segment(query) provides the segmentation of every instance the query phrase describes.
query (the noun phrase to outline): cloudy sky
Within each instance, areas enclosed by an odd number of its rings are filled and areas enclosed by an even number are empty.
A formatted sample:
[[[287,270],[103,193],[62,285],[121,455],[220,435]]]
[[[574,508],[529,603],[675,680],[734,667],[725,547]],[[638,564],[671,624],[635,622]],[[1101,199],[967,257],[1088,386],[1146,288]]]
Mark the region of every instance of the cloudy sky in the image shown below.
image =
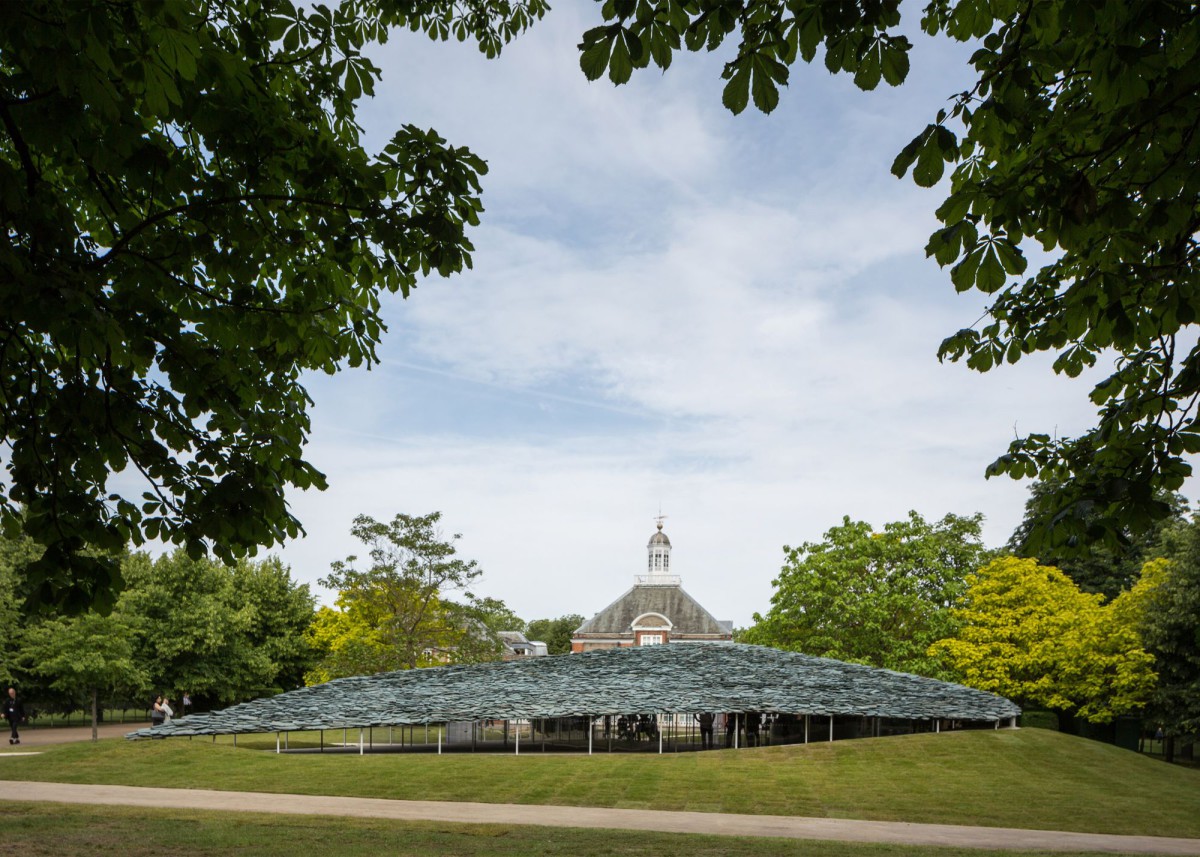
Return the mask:
[[[400,35],[373,53],[385,77],[361,115],[373,151],[403,122],[433,128],[489,161],[474,271],[446,280],[428,280],[407,300],[389,301],[382,367],[310,380],[316,404],[309,458],[330,477],[329,491],[298,493],[291,500],[309,535],[283,552],[298,579],[316,582],[334,561],[358,550],[348,531],[353,516],[443,511],[446,528],[487,573],[480,591],[503,599],[525,619],[597,612],[632,584],[661,507],[683,585],[718,617],[744,626],[767,608],[784,546],[817,539],[845,515],[881,526],[915,509],[927,517],[983,512],[989,544],[1002,544],[1021,517],[1026,485],[982,478],[985,467],[1019,431],[1077,432],[1091,424],[1085,384],[1055,377],[1044,358],[980,375],[935,360],[940,339],[979,320],[984,304],[980,295],[956,296],[948,276],[922,253],[942,194],[890,176],[891,159],[954,92],[967,87],[969,49],[914,34],[913,69],[904,87],[864,93],[819,65],[798,67],[776,113],[731,116],[720,106],[720,55],[679,56],[668,74],[644,71],[625,87],[587,82],[578,68],[576,43],[599,16],[591,3],[564,3],[492,62],[471,47]]]

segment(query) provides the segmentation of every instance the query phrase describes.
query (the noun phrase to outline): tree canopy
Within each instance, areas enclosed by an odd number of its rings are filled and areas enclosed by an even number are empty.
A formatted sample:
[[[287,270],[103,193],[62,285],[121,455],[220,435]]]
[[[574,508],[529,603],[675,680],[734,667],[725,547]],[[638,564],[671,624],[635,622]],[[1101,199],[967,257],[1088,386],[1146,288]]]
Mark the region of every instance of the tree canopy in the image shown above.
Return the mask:
[[[547,643],[548,655],[565,654],[571,652],[571,640],[573,633],[585,620],[582,615],[574,614],[568,614],[554,619],[540,619],[530,621],[526,629],[526,635],[528,639]]]
[[[1137,603],[1135,615],[1145,648],[1153,656],[1158,682],[1148,709],[1149,716],[1162,725],[1169,737],[1193,734],[1200,730],[1200,520],[1194,519],[1169,531],[1165,539],[1167,559],[1149,563],[1131,594]]]
[[[1002,556],[968,577],[969,585],[961,604],[952,611],[960,626],[956,634],[931,645],[930,654],[941,659],[964,684],[1031,704],[1076,714],[1092,722],[1109,722],[1116,716],[1143,707],[1154,688],[1153,658],[1144,650],[1133,615],[1116,602],[1104,606],[1102,595],[1084,593],[1057,568],[1039,565],[1036,560]]]
[[[6,680],[20,682],[26,699],[48,709],[71,710],[87,698],[122,706],[146,707],[153,692],[176,698],[188,690],[198,706],[226,705],[300,686],[314,656],[305,636],[315,608],[307,585],[294,583],[286,566],[273,556],[257,562],[244,558],[231,567],[211,558],[191,560],[182,549],[156,559],[137,551],[122,559],[122,575],[127,584],[109,615],[92,609],[73,615],[29,609],[22,596],[27,588],[24,570],[42,551],[30,538],[11,540],[0,538],[0,617],[4,618],[4,654],[0,661],[0,672]]]
[[[926,654],[931,643],[951,634],[956,626],[950,609],[964,593],[967,574],[977,568],[987,555],[980,536],[982,516],[963,517],[950,515],[932,524],[913,511],[906,520],[890,523],[881,530],[846,517],[841,524],[830,529],[821,542],[783,548],[786,556],[767,615],[754,614],[754,625],[739,634],[739,641],[942,678],[940,663]]]
[[[421,516],[398,514],[387,524],[365,515],[356,516],[350,532],[368,548],[369,565],[360,569],[356,555],[332,564],[331,573],[320,581],[323,586],[337,591],[336,607],[320,609],[308,637],[321,656],[318,662],[306,675],[309,684],[340,677],[420,667],[449,662],[463,663],[500,658],[501,645],[496,633],[514,622],[524,625],[498,599],[478,597],[470,588],[483,574],[476,561],[457,556],[458,533],[446,539],[440,529],[440,511]]]
[[[1076,547],[1056,546],[1034,537],[1034,530],[1049,516],[1053,516],[1062,484],[1053,481],[1040,479],[1031,483],[1023,520],[1014,531],[1008,543],[1008,549],[1018,556],[1036,558],[1041,564],[1059,568],[1085,592],[1102,594],[1109,601],[1133,586],[1146,562],[1162,554],[1164,533],[1183,522],[1188,509],[1187,500],[1179,495],[1166,495],[1162,498],[1173,508],[1171,515],[1156,522],[1152,528],[1139,532],[1123,527],[1117,532],[1117,541],[1083,539]],[[1094,508],[1072,508],[1065,513],[1076,516],[1085,533],[1091,528],[1097,515]]]
[[[1018,439],[987,470],[988,475],[1052,478],[1056,494],[1031,530],[1032,539],[1079,548],[1100,538],[1116,546],[1124,529],[1143,530],[1172,511],[1160,492],[1175,492],[1193,470],[1187,456],[1200,452],[1200,349],[1190,328],[1200,316],[1200,150],[1200,21],[1191,5],[1162,0],[1125,4],[1071,0],[930,0],[920,21],[926,34],[974,43],[975,84],[952,98],[896,157],[891,171],[928,188],[941,182],[949,165],[948,195],[936,211],[941,224],[924,249],[949,271],[954,288],[992,295],[985,319],[944,339],[938,354],[982,372],[1038,352],[1054,353],[1054,372],[1074,377],[1093,366],[1107,367],[1090,395],[1099,412],[1096,427],[1073,439],[1037,432]],[[862,90],[904,82],[913,45],[901,32],[900,0],[850,4],[812,0],[608,0],[601,9],[605,24],[585,32],[580,48],[583,73],[625,84],[635,68],[668,68],[676,50],[713,50],[727,41],[736,43],[736,54],[723,66],[723,103],[736,114],[752,102],[765,113],[775,109],[795,63],[822,57],[829,72],[849,72]],[[1027,274],[1030,249],[1049,261]]]
[[[194,559],[211,549],[224,561],[297,535],[301,527],[284,500],[286,487],[324,487],[324,476],[302,457],[310,423],[302,373],[372,364],[385,326],[379,312],[382,292],[409,294],[423,274],[449,275],[472,263],[466,229],[479,221],[482,159],[429,130],[403,124],[377,154],[364,151],[354,115],[361,99],[372,94],[380,73],[363,51],[401,27],[439,39],[473,39],[489,57],[546,11],[545,0],[353,0],[327,5],[259,0],[45,0],[6,4],[0,26],[0,438],[5,477],[0,483],[0,519],[9,537],[22,530],[46,547],[41,559],[27,570],[33,597],[81,608],[94,602],[109,606],[120,583],[117,553],[151,538],[182,545]],[[116,485],[110,475],[124,471],[131,475]]]

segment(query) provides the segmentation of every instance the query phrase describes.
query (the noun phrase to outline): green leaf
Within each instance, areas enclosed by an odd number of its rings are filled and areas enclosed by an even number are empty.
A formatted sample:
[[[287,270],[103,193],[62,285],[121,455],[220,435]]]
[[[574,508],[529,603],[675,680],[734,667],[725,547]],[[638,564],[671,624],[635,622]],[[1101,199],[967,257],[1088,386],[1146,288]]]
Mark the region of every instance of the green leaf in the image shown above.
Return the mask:
[[[992,293],[1004,286],[1006,280],[1003,267],[997,255],[994,244],[989,244],[980,263],[976,277],[976,286],[985,293]]]
[[[883,49],[881,59],[881,69],[883,78],[890,86],[899,86],[906,78],[910,68],[910,63],[908,52],[910,45],[907,39],[903,37],[897,37],[889,42]]]
[[[903,177],[916,159],[928,134],[933,126],[928,126],[926,130],[912,139],[897,156],[892,164],[891,171],[898,179]]]
[[[771,76],[768,64],[769,60],[755,56],[752,78],[752,93],[755,106],[764,113],[768,114],[772,112],[779,103],[779,93],[777,85]]]
[[[723,105],[736,115],[741,113],[746,107],[749,101],[750,76],[750,67],[748,63],[742,62],[734,68],[732,75],[724,87],[722,98]]]
[[[614,38],[610,36],[602,38],[580,54],[580,66],[586,77],[590,81],[598,80],[605,72],[608,66]]]
[[[629,46],[622,33],[613,40],[612,52],[609,61],[609,78],[614,84],[619,85],[626,83],[631,77],[633,66]]]
[[[944,161],[936,140],[936,134],[930,134],[925,140],[919,151],[913,173],[913,178],[916,184],[922,187],[931,187],[941,180],[944,173]]]

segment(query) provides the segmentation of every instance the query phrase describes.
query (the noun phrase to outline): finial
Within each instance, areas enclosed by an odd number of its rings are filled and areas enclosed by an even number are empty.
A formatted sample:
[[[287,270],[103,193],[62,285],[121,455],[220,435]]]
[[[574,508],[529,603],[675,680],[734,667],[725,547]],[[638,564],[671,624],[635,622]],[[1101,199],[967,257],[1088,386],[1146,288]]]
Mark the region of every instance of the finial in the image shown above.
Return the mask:
[[[658,531],[662,532],[663,526],[663,522],[667,516],[662,514],[660,507],[660,512],[655,518],[657,526]]]

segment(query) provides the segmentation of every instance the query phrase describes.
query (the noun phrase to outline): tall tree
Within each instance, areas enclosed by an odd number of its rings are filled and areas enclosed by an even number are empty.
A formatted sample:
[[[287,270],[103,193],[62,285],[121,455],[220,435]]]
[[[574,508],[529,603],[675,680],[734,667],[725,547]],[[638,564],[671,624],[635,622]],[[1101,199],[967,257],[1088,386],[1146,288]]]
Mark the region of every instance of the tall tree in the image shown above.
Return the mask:
[[[307,584],[299,584],[292,579],[290,570],[278,557],[270,557],[258,562],[242,559],[229,569],[231,592],[253,611],[247,630],[247,643],[265,655],[271,665],[270,688],[288,690],[303,686],[305,673],[315,661],[316,654],[306,639],[306,632],[314,620],[315,600]]]
[[[529,639],[545,642],[549,654],[563,654],[571,652],[571,639],[574,631],[585,621],[583,615],[573,614],[568,614],[557,618],[533,620],[527,626],[526,634]]]
[[[827,531],[822,542],[784,548],[786,562],[773,584],[775,588],[767,615],[754,614],[754,624],[740,634],[741,641],[927,675],[940,676],[941,665],[926,653],[931,643],[950,634],[956,626],[950,609],[965,591],[965,579],[987,556],[980,535],[982,516],[947,516],[937,523],[926,522],[917,512],[910,512],[908,519],[888,524],[879,532],[869,524],[844,518],[842,524]]]
[[[898,155],[891,171],[928,188],[938,183],[952,164],[947,198],[936,211],[941,224],[925,251],[946,267],[957,291],[976,289],[993,297],[984,322],[946,338],[938,356],[982,372],[1037,352],[1055,353],[1054,371],[1074,377],[1098,363],[1115,366],[1092,390],[1098,426],[1074,439],[1036,433],[1017,439],[988,469],[988,475],[1052,478],[1057,496],[1033,531],[1038,540],[1079,548],[1099,538],[1117,546],[1123,529],[1143,530],[1172,511],[1160,493],[1177,491],[1193,468],[1187,456],[1200,452],[1200,349],[1190,328],[1200,317],[1200,147],[1195,144],[1200,112],[1200,19],[1191,5],[1168,0],[1122,3],[1067,0],[930,0],[920,20],[925,33],[978,44],[969,62],[977,75]],[[676,50],[714,50],[728,40],[737,46],[723,69],[723,103],[736,114],[752,102],[765,113],[775,109],[794,63],[822,56],[827,70],[850,73],[860,89],[899,85],[908,73],[911,42],[901,33],[901,2],[839,3],[818,0],[611,0],[601,7],[605,24],[583,34],[580,63],[587,78],[626,83],[635,68],[668,67]],[[1049,261],[1026,277],[1030,246]]]
[[[27,537],[11,539],[0,536],[0,639],[0,682],[9,683],[16,681],[20,670],[16,658],[22,647],[27,617],[24,608],[27,593],[25,568],[40,556],[41,549]]]
[[[954,676],[970,686],[1010,697],[1020,702],[1075,714],[1093,722],[1104,722],[1145,705],[1154,687],[1153,658],[1143,649],[1136,625],[1125,610],[1115,604],[1105,606],[1101,595],[1084,593],[1058,569],[1041,565],[1035,560],[1003,556],[968,577],[969,586],[960,606],[952,610],[959,625],[957,633],[930,646],[930,655],[943,660]]]
[[[325,477],[302,456],[310,424],[302,373],[373,364],[382,332],[381,292],[408,294],[423,274],[450,275],[472,262],[466,228],[479,222],[481,159],[430,131],[406,124],[373,156],[362,148],[355,110],[381,76],[363,51],[399,27],[440,39],[474,40],[489,57],[546,11],[545,0],[345,0],[330,6],[281,0],[42,0],[5,3],[0,26],[0,438],[7,478],[0,487],[0,519],[8,536],[22,529],[47,548],[29,570],[33,594],[80,609],[94,602],[110,606],[120,583],[117,554],[149,538],[185,546],[194,560],[210,549],[225,560],[297,535],[301,526],[284,501],[287,487],[324,487]],[[123,469],[140,475],[145,491],[111,485],[108,476]]]
[[[456,533],[448,539],[439,531],[440,511],[422,516],[399,514],[388,524],[362,514],[354,519],[351,533],[368,547],[369,566],[358,569],[355,555],[332,564],[332,571],[320,584],[338,592],[336,609],[323,608],[319,613],[310,639],[322,649],[322,660],[309,674],[310,683],[340,676],[422,667],[437,663],[488,660],[500,657],[500,642],[487,622],[489,610],[495,613],[500,602],[488,598],[482,606],[470,588],[483,574],[476,561],[459,558],[455,544],[462,536]]]
[[[133,627],[135,654],[154,691],[174,695],[187,691],[197,698],[215,703],[229,704],[294,687],[311,659],[304,634],[312,617],[312,598],[306,587],[291,583],[284,568],[271,559],[262,564],[265,568],[228,567],[211,559],[194,560],[181,550],[154,560],[141,553],[132,554],[123,565],[127,585],[114,611]]]
[[[1158,680],[1148,711],[1152,718],[1163,725],[1173,747],[1176,738],[1200,732],[1200,520],[1195,519],[1170,531],[1165,539],[1168,560],[1148,563],[1141,580],[1130,594],[1137,599],[1137,615],[1143,643],[1153,658]]]
[[[147,691],[149,686],[145,672],[139,668],[134,658],[132,629],[118,616],[89,612],[78,616],[46,619],[30,627],[20,655],[29,673],[72,703],[90,708],[93,741],[97,740],[101,696],[110,694],[126,699]]]
[[[1039,479],[1031,483],[1023,519],[1011,536],[1008,547],[1015,555],[1037,559],[1041,564],[1059,568],[1085,592],[1102,594],[1109,601],[1134,585],[1144,564],[1163,550],[1162,539],[1165,531],[1182,521],[1188,510],[1187,500],[1180,495],[1166,495],[1162,498],[1171,505],[1171,515],[1158,521],[1149,529],[1139,532],[1119,525],[1116,542],[1084,538],[1059,546],[1037,534],[1049,521],[1052,526],[1058,513],[1076,516],[1085,532],[1093,528],[1098,515],[1091,505],[1081,504],[1070,507],[1061,513],[1056,511],[1062,486],[1055,481]]]

